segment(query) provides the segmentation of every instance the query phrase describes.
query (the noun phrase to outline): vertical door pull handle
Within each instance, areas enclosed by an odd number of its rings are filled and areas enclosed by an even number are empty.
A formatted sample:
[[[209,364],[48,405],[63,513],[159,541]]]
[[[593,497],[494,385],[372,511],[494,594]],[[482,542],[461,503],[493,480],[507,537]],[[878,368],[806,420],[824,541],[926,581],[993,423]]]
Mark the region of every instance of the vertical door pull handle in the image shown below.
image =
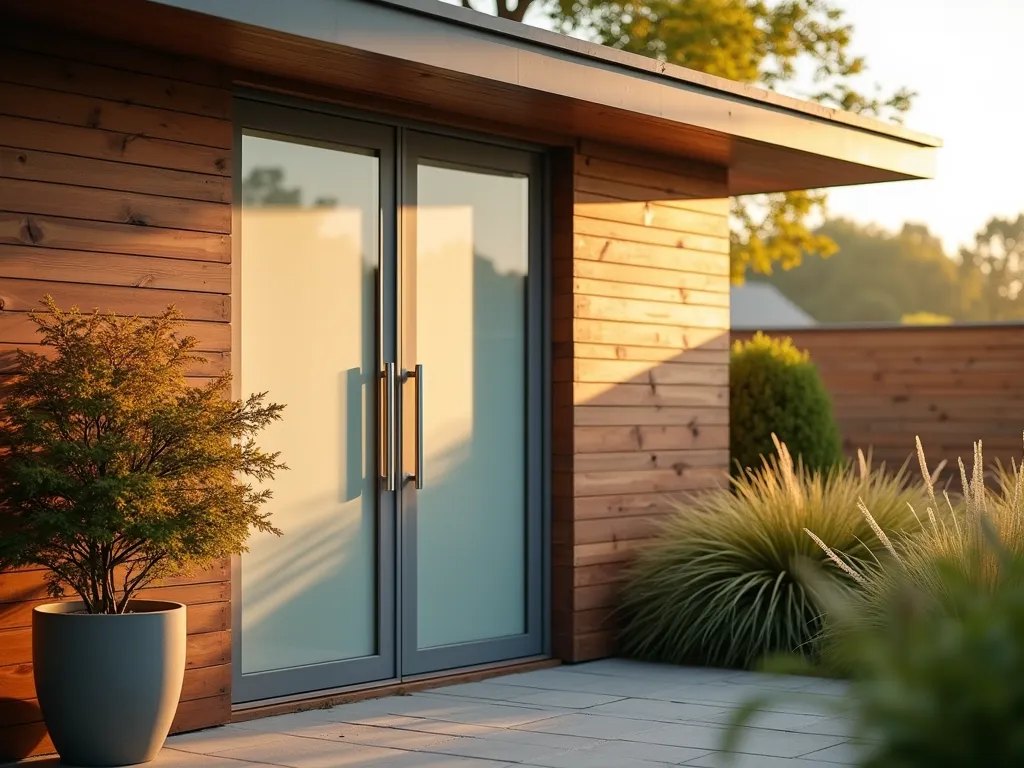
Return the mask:
[[[384,491],[393,493],[396,489],[395,464],[395,442],[394,415],[396,410],[395,391],[395,363],[387,362],[381,374],[384,380],[384,433],[383,437],[385,445],[384,458]]]
[[[423,462],[424,458],[423,441],[423,406],[424,400],[423,391],[423,364],[416,364],[414,371],[405,371],[406,378],[415,378],[416,394],[415,450],[415,469],[414,474],[406,474],[405,479],[415,482],[415,487],[421,490],[424,486],[424,471]]]

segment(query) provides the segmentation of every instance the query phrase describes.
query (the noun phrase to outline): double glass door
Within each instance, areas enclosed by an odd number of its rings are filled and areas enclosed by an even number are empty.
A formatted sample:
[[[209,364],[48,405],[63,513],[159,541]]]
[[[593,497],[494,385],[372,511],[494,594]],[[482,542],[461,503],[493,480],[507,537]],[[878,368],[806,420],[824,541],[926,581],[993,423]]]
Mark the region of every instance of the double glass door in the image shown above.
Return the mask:
[[[277,475],[267,507],[283,536],[254,535],[236,573],[234,699],[243,702],[392,679],[534,655],[541,652],[541,303],[538,236],[540,180],[537,157],[528,152],[244,99],[235,106],[241,129],[236,232],[237,368],[242,394],[269,391],[269,399],[286,404],[283,418],[259,437],[260,447],[278,452],[290,469]]]

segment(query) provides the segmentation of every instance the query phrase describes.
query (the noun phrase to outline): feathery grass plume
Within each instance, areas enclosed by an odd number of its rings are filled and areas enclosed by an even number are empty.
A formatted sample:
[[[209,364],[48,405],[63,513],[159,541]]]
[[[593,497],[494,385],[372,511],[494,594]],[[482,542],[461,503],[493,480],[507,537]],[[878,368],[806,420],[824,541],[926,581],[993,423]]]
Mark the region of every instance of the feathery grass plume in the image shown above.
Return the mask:
[[[855,602],[857,621],[866,629],[880,629],[886,624],[894,593],[905,592],[924,595],[937,604],[955,610],[945,571],[952,567],[983,590],[999,583],[1001,570],[998,552],[992,545],[993,536],[1012,557],[1024,557],[1024,478],[1021,466],[1013,461],[1008,469],[1000,464],[994,468],[994,488],[987,488],[982,443],[974,444],[973,465],[969,473],[962,460],[958,461],[963,495],[955,500],[944,493],[945,509],[929,509],[918,530],[897,534],[887,546],[885,533],[875,529],[876,541],[895,554],[880,566],[864,567],[858,562],[851,563],[861,580],[861,586],[851,598]],[[842,640],[851,628],[844,623],[825,620],[822,641],[826,656],[839,667],[854,674],[854,660],[839,657],[843,648],[857,652]],[[923,486],[930,500],[935,499],[922,447],[918,440],[918,456],[923,478]],[[813,538],[832,561],[831,554],[843,555],[842,547],[820,533]],[[867,520],[874,520],[876,515],[867,501],[860,504]]]
[[[884,531],[897,532],[917,525],[912,510],[924,499],[919,489],[908,488],[903,470],[893,473],[870,465],[870,458],[825,470],[810,471],[792,457],[784,444],[776,439],[776,454],[762,460],[762,466],[733,479],[732,488],[714,491],[678,506],[663,522],[653,542],[639,551],[627,573],[621,592],[621,647],[626,654],[644,659],[734,667],[752,667],[768,656],[793,651],[815,658],[821,611],[812,591],[799,576],[795,564],[803,558],[822,564],[830,557],[804,532],[811,529],[843,553],[842,559],[858,572],[873,565],[884,547],[872,544],[872,527],[856,507],[860,498],[875,511],[874,519]],[[854,588],[856,577],[836,569],[828,569],[839,589]]]
[[[804,577],[813,584],[830,618],[845,628],[840,640],[859,673],[842,695],[813,700],[806,693],[768,689],[740,705],[725,732],[721,748],[728,753],[741,752],[748,725],[757,713],[786,701],[814,707],[810,710],[842,716],[848,723],[857,765],[863,768],[962,768],[966,766],[1007,767],[1024,765],[1024,611],[1024,554],[999,534],[990,514],[980,514],[977,531],[980,556],[965,564],[941,556],[932,561],[933,580],[924,591],[912,571],[896,567],[887,574],[893,588],[881,607],[883,620],[872,626],[859,621],[849,593],[835,592],[819,567],[809,568]],[[1010,492],[989,496],[989,513],[997,506],[996,499],[1014,499]]]

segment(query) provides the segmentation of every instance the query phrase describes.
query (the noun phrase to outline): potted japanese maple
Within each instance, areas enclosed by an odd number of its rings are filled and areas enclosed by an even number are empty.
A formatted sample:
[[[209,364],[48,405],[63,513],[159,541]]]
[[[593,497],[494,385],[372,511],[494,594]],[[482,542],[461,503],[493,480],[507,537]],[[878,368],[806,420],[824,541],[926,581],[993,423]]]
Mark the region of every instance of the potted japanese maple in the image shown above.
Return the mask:
[[[41,334],[41,351],[20,351],[17,376],[0,394],[0,569],[30,566],[46,568],[49,593],[56,601],[33,611],[33,663],[38,702],[55,748],[64,762],[84,766],[126,765],[153,760],[164,742],[177,708],[185,668],[186,608],[180,603],[140,597],[140,591],[162,578],[183,574],[244,550],[251,530],[276,532],[261,507],[271,494],[244,481],[246,477],[263,484],[283,467],[276,454],[261,452],[252,438],[280,415],[283,406],[265,402],[265,393],[237,401],[229,398],[230,375],[222,374],[197,385],[185,377],[202,363],[195,338],[179,334],[183,320],[173,306],[151,320],[60,310],[48,295],[42,312],[31,314]]]

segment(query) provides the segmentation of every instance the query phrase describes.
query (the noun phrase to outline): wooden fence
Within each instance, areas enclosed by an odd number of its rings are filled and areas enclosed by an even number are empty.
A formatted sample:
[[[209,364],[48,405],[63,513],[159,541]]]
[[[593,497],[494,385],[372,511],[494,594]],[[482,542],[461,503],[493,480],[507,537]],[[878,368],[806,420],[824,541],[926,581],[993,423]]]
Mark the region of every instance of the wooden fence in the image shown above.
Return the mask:
[[[986,461],[1020,459],[1024,443],[1024,325],[967,325],[940,327],[902,327],[818,328],[768,332],[773,336],[790,336],[798,347],[807,350],[819,368],[831,396],[847,452],[854,453],[857,448],[872,448],[875,459],[899,465],[913,453],[915,436],[921,437],[930,466],[945,458],[954,469],[960,456],[970,468],[973,442],[982,439]],[[733,331],[732,338],[750,338],[751,333]]]

